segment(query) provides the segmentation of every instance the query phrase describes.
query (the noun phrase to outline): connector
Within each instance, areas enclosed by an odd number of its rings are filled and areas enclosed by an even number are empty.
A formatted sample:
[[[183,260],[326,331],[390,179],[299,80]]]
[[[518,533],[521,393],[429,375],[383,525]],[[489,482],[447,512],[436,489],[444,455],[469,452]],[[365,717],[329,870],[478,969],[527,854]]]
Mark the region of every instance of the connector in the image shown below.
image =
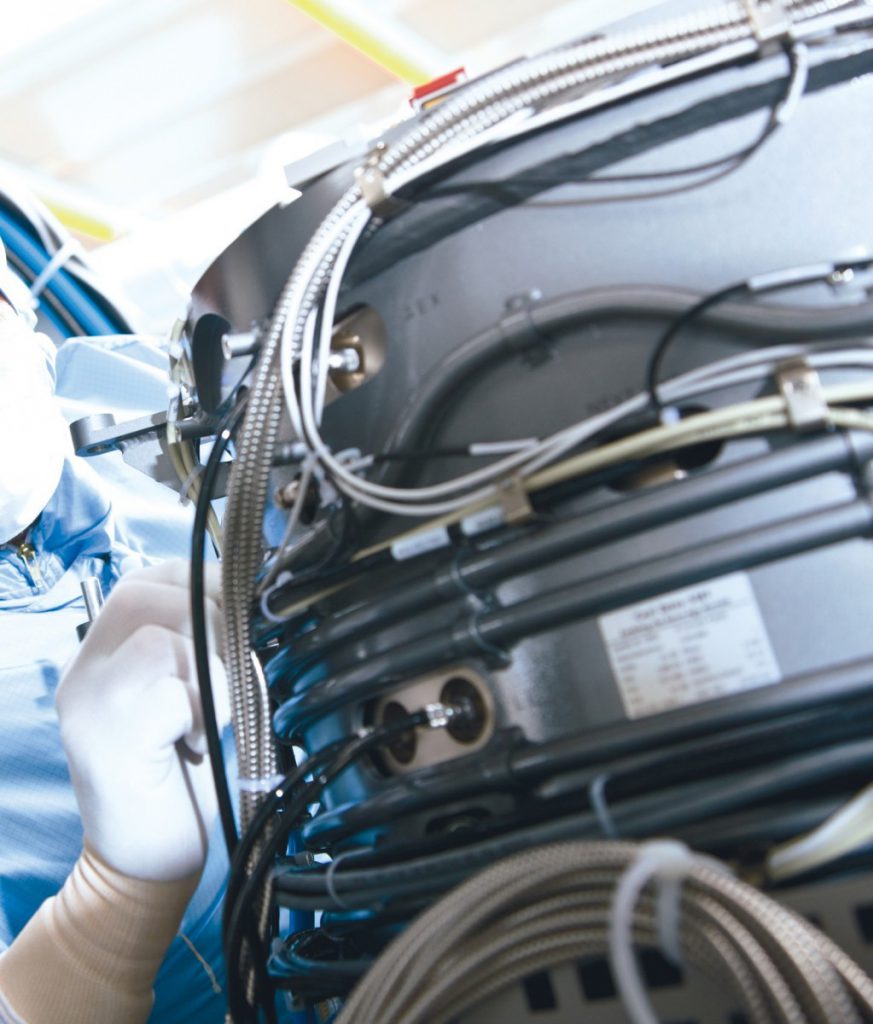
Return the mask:
[[[427,718],[427,724],[429,728],[436,729],[446,728],[455,716],[459,713],[459,709],[452,705],[448,705],[441,702],[434,702],[424,706],[423,710]]]

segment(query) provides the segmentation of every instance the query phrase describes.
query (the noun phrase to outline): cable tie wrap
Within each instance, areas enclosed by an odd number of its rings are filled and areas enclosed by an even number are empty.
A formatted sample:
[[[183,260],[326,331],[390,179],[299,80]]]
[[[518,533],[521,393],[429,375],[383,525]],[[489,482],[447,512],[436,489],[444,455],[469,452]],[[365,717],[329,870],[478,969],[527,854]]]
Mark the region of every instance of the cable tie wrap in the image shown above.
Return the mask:
[[[181,505],[186,506],[192,501],[192,488],[195,482],[205,469],[203,465],[198,463],[193,466],[179,487],[179,495],[178,500]]]
[[[353,851],[347,850],[341,852],[330,861],[325,876],[325,888],[330,899],[341,909],[348,910],[351,908],[336,891],[334,874],[340,863],[344,858],[350,855]]]
[[[592,780],[588,788],[589,801],[604,835],[611,839],[619,839],[619,834],[605,796],[605,788],[609,778],[607,774],[601,773]]]
[[[69,260],[80,255],[81,247],[75,238],[68,238],[54,254],[30,286],[29,290],[32,306],[35,308],[43,291],[48,287],[53,279]]]
[[[696,856],[685,844],[675,840],[655,840],[641,844],[636,856],[625,869],[615,889],[610,910],[609,929],[609,952],[612,969],[625,1009],[632,1024],[659,1024],[650,1004],[634,953],[633,940],[634,910],[642,890],[653,879],[657,881],[656,912],[658,940],[661,951],[673,964],[682,965],[680,938],[680,904],[682,879],[696,866]]]
[[[802,43],[794,43],[789,49],[789,58],[791,65],[791,76],[788,89],[785,96],[778,105],[774,113],[774,120],[778,125],[783,126],[792,118],[799,104],[805,93],[809,76],[809,55],[807,46]]]
[[[273,775],[259,778],[248,778],[240,777],[238,780],[238,787],[241,792],[252,793],[267,793],[271,792],[281,784],[284,778],[282,774],[278,773]]]

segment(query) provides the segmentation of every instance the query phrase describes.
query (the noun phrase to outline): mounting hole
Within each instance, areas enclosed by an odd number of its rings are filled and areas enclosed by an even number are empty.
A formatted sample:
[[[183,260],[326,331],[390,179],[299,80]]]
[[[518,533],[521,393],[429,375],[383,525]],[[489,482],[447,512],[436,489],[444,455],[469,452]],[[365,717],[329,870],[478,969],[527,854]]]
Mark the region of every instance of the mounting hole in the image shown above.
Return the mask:
[[[454,719],[447,725],[447,731],[451,737],[459,743],[468,744],[476,742],[482,734],[487,724],[487,706],[478,688],[466,678],[457,676],[449,679],[442,687],[439,698],[441,703],[453,705],[465,710],[465,714]]]

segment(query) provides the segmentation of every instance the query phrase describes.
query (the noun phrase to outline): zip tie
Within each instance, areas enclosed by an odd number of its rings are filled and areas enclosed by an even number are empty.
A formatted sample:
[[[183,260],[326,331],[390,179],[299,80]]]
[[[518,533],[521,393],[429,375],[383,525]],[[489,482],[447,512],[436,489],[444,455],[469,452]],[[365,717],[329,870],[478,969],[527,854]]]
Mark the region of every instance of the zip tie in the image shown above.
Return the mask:
[[[29,292],[33,308],[38,304],[39,297],[68,260],[79,254],[79,246],[75,239],[69,237],[54,254],[29,288]]]
[[[189,473],[179,488],[179,501],[183,506],[189,504],[192,499],[190,491],[195,481],[204,470],[204,466],[198,463],[194,465]]]
[[[603,833],[610,839],[616,839],[620,838],[618,829],[616,827],[605,796],[605,788],[609,778],[608,774],[602,773],[592,780],[588,788],[589,801]]]
[[[350,855],[353,851],[347,850],[342,852],[332,859],[328,867],[325,877],[325,884],[329,898],[342,909],[347,910],[353,909],[338,895],[335,886],[334,874],[340,862],[346,857]]]
[[[658,1024],[658,1019],[651,1006],[634,953],[633,938],[634,910],[643,889],[650,880],[655,879],[659,886],[656,902],[656,917],[659,946],[664,954],[675,963],[681,964],[680,925],[680,910],[681,882],[695,865],[697,858],[685,844],[674,840],[655,840],[642,844],[620,878],[614,892],[610,910],[609,931],[609,954],[614,977],[627,1015],[632,1024]]]
[[[252,793],[267,793],[271,792],[281,784],[284,778],[282,774],[278,773],[270,776],[258,778],[238,778],[238,787],[241,792]]]
[[[270,610],[268,602],[274,592],[292,579],[292,574],[286,570],[279,573],[271,586],[260,595],[259,602],[260,611],[263,617],[268,621],[275,624],[281,624],[288,621],[287,616],[281,616],[274,613]]]

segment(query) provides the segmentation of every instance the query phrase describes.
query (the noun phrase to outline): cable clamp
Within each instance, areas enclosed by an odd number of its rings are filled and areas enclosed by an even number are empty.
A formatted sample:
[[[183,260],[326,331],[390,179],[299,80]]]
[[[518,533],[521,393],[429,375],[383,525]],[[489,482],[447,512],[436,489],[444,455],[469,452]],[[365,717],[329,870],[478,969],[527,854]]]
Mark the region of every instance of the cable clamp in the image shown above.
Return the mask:
[[[406,210],[411,204],[392,195],[379,162],[386,147],[381,141],[371,152],[364,164],[357,167],[354,172],[355,181],[361,192],[362,197],[375,216],[384,220]]]
[[[785,401],[788,418],[792,427],[803,434],[826,428],[830,422],[830,412],[823,390],[819,375],[803,358],[787,360],[776,367],[775,376],[778,387]]]
[[[546,361],[550,358],[550,337],[540,328],[533,315],[543,298],[543,292],[538,288],[533,288],[526,292],[510,296],[505,303],[505,313],[498,326],[503,346],[512,354],[520,355],[528,364],[534,366]]]
[[[512,526],[529,520],[534,514],[524,481],[516,474],[499,483],[498,496],[503,513],[504,522],[508,525]]]
[[[271,792],[275,789],[283,782],[284,776],[281,774],[275,774],[270,776],[258,778],[248,778],[242,777],[238,779],[238,787],[240,792],[251,793],[267,793]]]
[[[793,24],[786,8],[782,0],[744,0],[744,2],[752,31],[762,50],[770,43],[789,42],[793,40]]]
[[[494,659],[501,665],[508,665],[512,661],[508,652],[490,641],[482,634],[479,620],[481,616],[490,610],[488,605],[484,605],[471,615],[467,623],[467,633],[481,651],[488,656]]]
[[[50,284],[53,279],[70,259],[79,256],[82,250],[77,240],[69,237],[54,254],[30,286],[29,290],[32,306],[35,308],[42,293]]]

